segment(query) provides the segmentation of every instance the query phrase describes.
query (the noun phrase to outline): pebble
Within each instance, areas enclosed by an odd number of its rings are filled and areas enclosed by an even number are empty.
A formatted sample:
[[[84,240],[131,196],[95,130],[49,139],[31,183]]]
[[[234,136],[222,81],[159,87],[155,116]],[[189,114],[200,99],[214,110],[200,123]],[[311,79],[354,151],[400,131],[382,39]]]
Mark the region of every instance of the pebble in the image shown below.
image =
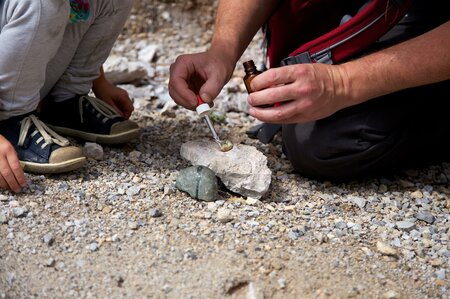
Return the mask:
[[[51,246],[53,244],[54,240],[53,235],[50,233],[49,233],[43,236],[43,242],[49,246]]]
[[[396,222],[396,227],[400,230],[407,232],[408,232],[416,228],[416,227],[415,223],[408,221],[400,221]]]
[[[366,205],[366,200],[364,198],[360,197],[351,197],[350,200],[351,201],[361,209],[363,209]]]
[[[217,217],[220,222],[222,223],[226,223],[232,221],[233,219],[231,212],[232,211],[226,208],[220,208],[217,213]]]
[[[218,194],[218,182],[217,178],[215,174],[212,170],[207,167],[203,166],[193,166],[188,168],[187,168],[180,171],[176,179],[176,187],[180,190],[186,192],[193,198],[205,201],[216,201]]]
[[[14,216],[14,217],[19,218],[21,217],[25,217],[28,211],[26,208],[20,207],[15,207],[15,209],[14,207],[12,211]]]
[[[101,160],[103,160],[104,156],[104,151],[102,146],[96,143],[88,142],[86,142],[83,148],[83,154],[88,158],[89,158],[100,161]]]
[[[397,256],[398,253],[396,249],[380,241],[379,240],[376,244],[376,247],[377,251],[384,255],[391,256]]]
[[[419,211],[415,216],[417,219],[425,222],[429,224],[433,224],[435,221],[435,217],[428,211]]]
[[[97,251],[99,247],[97,242],[92,242],[92,243],[88,245],[88,249],[92,252],[93,252]]]
[[[397,292],[393,291],[389,291],[385,293],[384,293],[382,297],[384,299],[395,299],[400,298],[399,294]]]
[[[135,196],[139,194],[141,190],[142,189],[138,186],[132,186],[127,189],[126,194],[129,196]]]
[[[1,194],[0,195],[0,203],[1,201],[5,201],[5,202],[9,200],[9,196],[8,196]]]
[[[48,267],[52,267],[54,266],[56,262],[54,258],[49,258],[49,259],[45,261],[44,266]]]
[[[7,224],[8,222],[8,218],[6,214],[4,213],[0,213],[0,224]]]
[[[128,228],[132,230],[137,230],[138,228],[138,223],[134,221],[130,221],[129,223],[128,221]]]
[[[163,214],[160,209],[154,208],[156,209],[151,209],[149,213],[149,216],[153,218],[157,218],[162,216]]]
[[[249,196],[246,200],[246,204],[249,205],[255,205],[260,202],[259,199],[250,197]]]

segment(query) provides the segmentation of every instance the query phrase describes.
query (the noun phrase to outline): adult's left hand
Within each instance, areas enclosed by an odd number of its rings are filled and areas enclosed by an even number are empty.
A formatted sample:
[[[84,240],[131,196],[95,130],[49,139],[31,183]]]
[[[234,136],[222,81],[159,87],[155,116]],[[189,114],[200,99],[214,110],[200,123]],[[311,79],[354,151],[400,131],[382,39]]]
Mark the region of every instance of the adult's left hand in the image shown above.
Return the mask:
[[[345,100],[345,87],[343,71],[338,66],[321,64],[303,64],[293,65],[270,69],[254,78],[251,83],[251,87],[255,91],[248,96],[248,101],[251,106],[250,110],[250,114],[261,121],[269,123],[286,124],[303,123],[324,118],[349,105]],[[267,108],[257,107],[263,105],[269,105],[272,107]]]

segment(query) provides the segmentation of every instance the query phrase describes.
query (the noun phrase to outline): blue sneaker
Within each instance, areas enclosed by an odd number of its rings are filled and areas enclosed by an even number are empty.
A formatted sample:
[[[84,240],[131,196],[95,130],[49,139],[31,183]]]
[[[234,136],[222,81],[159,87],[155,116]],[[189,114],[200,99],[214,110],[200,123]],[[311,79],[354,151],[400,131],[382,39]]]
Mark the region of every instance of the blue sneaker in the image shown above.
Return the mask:
[[[0,121],[0,135],[4,136],[14,147],[18,156],[21,166],[25,171],[43,174],[68,172],[80,168],[85,164],[86,158],[83,156],[81,148],[69,145],[69,141],[56,133],[49,128],[34,115],[27,114]]]
[[[139,136],[139,127],[135,122],[128,120],[117,114],[113,107],[101,100],[93,97],[84,96],[77,96],[68,100],[57,102],[47,99],[43,101],[40,113],[40,119],[56,132],[63,135],[79,138],[88,141],[106,144],[121,144],[131,141]]]

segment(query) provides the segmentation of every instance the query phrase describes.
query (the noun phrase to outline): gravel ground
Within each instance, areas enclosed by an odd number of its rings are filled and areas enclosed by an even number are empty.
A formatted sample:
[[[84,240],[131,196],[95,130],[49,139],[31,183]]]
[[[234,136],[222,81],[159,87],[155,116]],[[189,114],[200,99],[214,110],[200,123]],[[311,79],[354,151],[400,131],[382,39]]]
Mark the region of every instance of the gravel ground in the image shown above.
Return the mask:
[[[153,43],[158,49],[148,76],[131,85],[123,85],[135,99],[136,111],[132,117],[142,128],[141,139],[122,147],[105,147],[103,161],[90,160],[85,168],[71,174],[46,176],[28,175],[30,185],[23,194],[13,195],[3,191],[0,195],[0,298],[362,298],[450,298],[450,216],[450,164],[442,164],[423,169],[408,170],[397,176],[344,184],[308,180],[295,173],[281,152],[280,139],[268,146],[246,138],[245,131],[257,122],[244,113],[240,101],[246,97],[241,81],[242,70],[240,66],[216,103],[216,111],[226,117],[224,123],[216,124],[219,134],[236,142],[255,146],[267,156],[273,175],[269,193],[261,200],[245,199],[220,187],[219,201],[211,203],[199,202],[174,188],[178,170],[191,166],[178,154],[182,143],[192,140],[211,137],[204,124],[191,112],[173,106],[167,93],[168,67],[177,55],[206,49],[211,37],[214,7],[206,1],[191,1],[175,4],[168,1],[140,1],[113,52],[136,62],[141,48]],[[262,38],[258,36],[241,59],[261,59],[259,44]]]

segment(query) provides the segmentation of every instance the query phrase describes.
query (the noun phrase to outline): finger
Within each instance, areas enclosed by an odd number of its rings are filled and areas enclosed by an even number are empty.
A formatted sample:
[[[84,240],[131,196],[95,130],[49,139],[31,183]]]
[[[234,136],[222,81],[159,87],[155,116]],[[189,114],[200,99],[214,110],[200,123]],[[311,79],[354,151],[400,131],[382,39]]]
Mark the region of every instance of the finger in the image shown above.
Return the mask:
[[[252,90],[257,91],[265,89],[274,86],[292,83],[295,81],[295,76],[292,74],[295,69],[291,68],[295,66],[286,66],[284,67],[274,68],[266,71],[257,76],[252,80],[251,85]]]
[[[25,176],[24,172],[21,166],[17,155],[16,152],[12,152],[7,154],[7,159],[11,170],[15,177],[18,184],[23,188],[27,186],[27,180]]]
[[[218,96],[220,92],[223,87],[223,84],[216,78],[209,78],[203,85],[200,90],[199,93],[203,100],[208,103],[212,103],[214,99]]]
[[[295,117],[300,117],[302,111],[298,111],[296,103],[293,101],[289,101],[291,102],[286,102],[279,106],[267,108],[251,107],[249,111],[250,115],[251,115],[259,120],[267,123],[286,124],[291,123],[295,123],[291,120]]]
[[[285,85],[272,87],[251,93],[248,97],[248,103],[252,106],[256,107],[266,105],[273,105],[276,103],[280,103],[292,100],[296,96],[294,88],[291,83],[287,85]]]
[[[7,188],[17,193],[20,192],[21,189],[12,170],[11,169],[7,160],[6,157],[1,157],[0,166],[1,175],[6,182],[9,188]]]
[[[190,89],[186,89],[183,95],[181,94],[179,90],[174,89],[169,87],[169,93],[172,99],[179,105],[191,110],[195,110],[195,109],[197,105],[197,98],[194,92],[193,93]],[[195,100],[194,105],[191,101],[191,97],[192,98],[195,97]]]
[[[174,64],[171,65],[170,70],[169,89],[169,93],[176,103],[190,109],[194,109],[197,103],[196,94],[189,86],[189,81],[192,75],[195,74],[195,68],[192,63],[188,63],[184,57],[179,57]]]
[[[9,190],[10,189],[9,186],[0,173],[0,189],[5,189]]]

